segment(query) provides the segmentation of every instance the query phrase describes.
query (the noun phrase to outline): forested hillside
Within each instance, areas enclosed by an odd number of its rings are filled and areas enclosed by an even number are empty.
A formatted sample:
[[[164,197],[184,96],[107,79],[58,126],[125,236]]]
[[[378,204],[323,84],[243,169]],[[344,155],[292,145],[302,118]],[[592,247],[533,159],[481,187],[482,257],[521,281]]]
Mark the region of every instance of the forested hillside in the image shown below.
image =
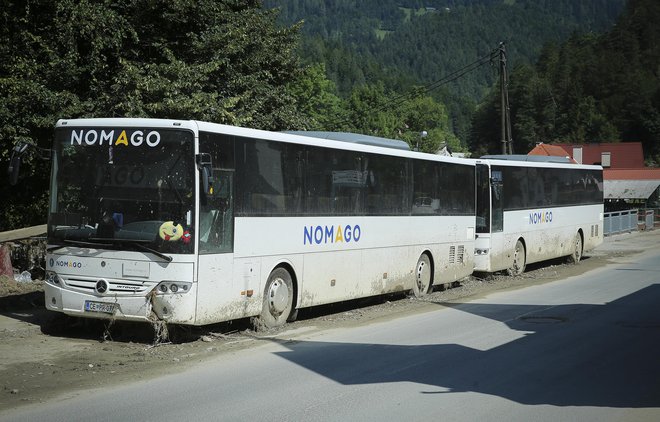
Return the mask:
[[[305,63],[324,63],[328,78],[336,84],[339,96],[347,97],[355,87],[378,82],[383,83],[386,91],[405,93],[414,85],[424,85],[438,80],[486,55],[501,42],[506,42],[510,67],[536,61],[545,42],[561,42],[573,33],[599,33],[610,29],[623,8],[626,0],[595,0],[585,1],[563,0],[360,0],[266,0],[265,7],[278,7],[281,13],[279,21],[288,24],[302,21],[301,57]],[[497,67],[487,65],[433,91],[433,98],[447,106],[452,131],[464,143],[468,138],[473,110],[497,79]]]
[[[610,28],[623,9],[624,0],[427,0],[266,0],[265,7],[277,7],[281,10],[280,21],[290,25],[303,20],[302,58],[307,62],[325,62],[329,77],[337,84],[340,93],[347,94],[357,84],[372,81],[371,77],[407,78],[415,82],[431,82],[485,55],[501,41],[506,41],[513,64],[535,61],[545,41],[562,41],[572,33],[602,32]],[[486,70],[475,75],[469,75],[458,81],[453,92],[479,100],[493,80],[492,73]]]
[[[642,142],[647,165],[660,165],[660,3],[656,0],[630,0],[617,25],[605,34],[575,35],[562,44],[546,44],[536,65],[517,66],[510,78],[511,117],[515,150],[525,153],[537,143],[558,141],[573,143],[632,141]],[[499,98],[494,90],[475,116],[474,127],[470,141],[471,150],[475,152],[498,151],[498,138]]]

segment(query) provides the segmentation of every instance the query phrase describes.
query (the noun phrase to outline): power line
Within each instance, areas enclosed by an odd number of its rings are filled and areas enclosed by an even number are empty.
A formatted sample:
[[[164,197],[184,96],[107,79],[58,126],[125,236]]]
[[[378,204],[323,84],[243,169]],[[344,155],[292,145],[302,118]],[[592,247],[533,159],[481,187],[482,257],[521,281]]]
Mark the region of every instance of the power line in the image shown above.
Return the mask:
[[[438,80],[424,86],[415,89],[411,92],[397,96],[379,107],[372,110],[372,112],[378,112],[388,108],[396,107],[421,95],[432,91],[440,87],[456,80],[488,63],[492,63],[494,59],[498,56],[500,50],[497,48],[492,50],[486,55],[483,56],[463,67],[453,72]]]

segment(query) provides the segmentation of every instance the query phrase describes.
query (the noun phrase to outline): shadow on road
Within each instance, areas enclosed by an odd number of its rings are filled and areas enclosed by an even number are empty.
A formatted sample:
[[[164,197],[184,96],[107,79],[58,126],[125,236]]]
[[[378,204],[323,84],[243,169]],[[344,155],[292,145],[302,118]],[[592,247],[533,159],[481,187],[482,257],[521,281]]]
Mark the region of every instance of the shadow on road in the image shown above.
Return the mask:
[[[626,408],[660,407],[660,314],[647,305],[651,302],[660,303],[660,285],[654,285],[604,305],[578,304],[552,307],[528,305],[458,304],[438,303],[443,306],[503,322],[512,329],[532,333],[497,347],[483,351],[456,344],[433,344],[414,346],[351,343],[279,342],[289,351],[277,352],[279,356],[339,383],[349,385],[401,382],[405,381],[439,387],[438,391],[421,390],[424,394],[462,392],[476,392],[498,396],[524,404],[543,404],[559,406],[588,406]]]

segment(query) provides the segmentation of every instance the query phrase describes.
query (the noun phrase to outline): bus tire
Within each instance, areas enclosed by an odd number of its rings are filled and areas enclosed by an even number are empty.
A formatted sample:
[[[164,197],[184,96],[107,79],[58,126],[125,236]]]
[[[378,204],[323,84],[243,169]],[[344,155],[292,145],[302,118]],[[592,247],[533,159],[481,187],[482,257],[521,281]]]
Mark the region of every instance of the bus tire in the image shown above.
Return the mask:
[[[573,250],[571,254],[568,258],[569,262],[577,264],[581,260],[583,251],[582,238],[579,232],[578,231],[573,242]]]
[[[277,327],[285,324],[292,314],[294,290],[293,281],[290,273],[284,268],[278,267],[271,272],[266,283],[261,313],[259,318],[262,324],[267,328]]]
[[[506,270],[509,276],[516,276],[520,275],[525,272],[526,262],[526,252],[525,247],[521,239],[518,239],[515,246],[512,266]]]
[[[415,279],[413,285],[413,295],[418,298],[425,296],[430,291],[432,284],[432,279],[433,271],[431,261],[429,255],[424,252],[420,257],[415,268]]]

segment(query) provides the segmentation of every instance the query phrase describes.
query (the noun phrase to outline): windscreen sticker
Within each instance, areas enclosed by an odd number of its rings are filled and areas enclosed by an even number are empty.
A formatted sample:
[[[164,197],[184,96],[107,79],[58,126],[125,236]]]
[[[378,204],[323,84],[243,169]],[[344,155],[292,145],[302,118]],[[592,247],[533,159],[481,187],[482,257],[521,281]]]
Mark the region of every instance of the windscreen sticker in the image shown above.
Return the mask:
[[[136,130],[128,134],[126,130],[98,130],[92,129],[88,130],[82,129],[77,131],[73,129],[70,140],[71,145],[86,145],[90,146],[97,145],[119,146],[119,145],[139,147],[144,144],[150,147],[156,147],[161,142],[161,134],[157,131],[150,131],[146,133],[140,130]]]

